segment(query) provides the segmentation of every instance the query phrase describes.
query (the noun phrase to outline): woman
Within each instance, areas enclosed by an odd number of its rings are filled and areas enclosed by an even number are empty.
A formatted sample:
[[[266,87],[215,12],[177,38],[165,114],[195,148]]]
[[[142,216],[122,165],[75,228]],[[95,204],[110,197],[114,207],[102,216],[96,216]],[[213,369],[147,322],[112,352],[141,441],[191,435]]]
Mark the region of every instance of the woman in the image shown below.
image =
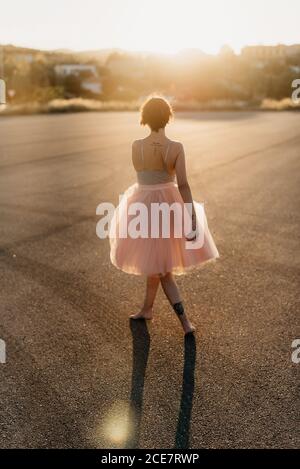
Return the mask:
[[[132,162],[137,175],[137,182],[127,189],[113,216],[110,232],[110,260],[116,267],[128,273],[146,276],[146,291],[143,305],[138,313],[130,315],[130,319],[152,319],[154,302],[160,282],[163,290],[180,321],[185,334],[194,332],[195,328],[187,316],[174,275],[180,275],[210,260],[218,258],[219,254],[208,228],[202,204],[193,200],[186,173],[184,146],[180,142],[171,140],[166,136],[165,128],[173,114],[172,108],[166,99],[158,95],[147,99],[141,108],[141,125],[149,125],[150,133],[146,138],[134,141],[132,145]],[[169,218],[163,222],[154,236],[152,230],[157,227],[154,221],[152,209],[162,203],[170,207],[174,204],[181,209],[184,215],[186,206],[189,210],[192,232],[179,236],[175,232],[179,225],[183,227],[183,218],[179,221],[171,211]],[[146,224],[146,237],[144,225],[141,236],[127,234],[134,221],[135,209],[137,205],[147,209]],[[170,226],[166,237],[163,233],[167,220]],[[202,235],[202,242],[196,246],[191,244],[199,240]],[[126,236],[124,236],[124,225],[126,229]]]

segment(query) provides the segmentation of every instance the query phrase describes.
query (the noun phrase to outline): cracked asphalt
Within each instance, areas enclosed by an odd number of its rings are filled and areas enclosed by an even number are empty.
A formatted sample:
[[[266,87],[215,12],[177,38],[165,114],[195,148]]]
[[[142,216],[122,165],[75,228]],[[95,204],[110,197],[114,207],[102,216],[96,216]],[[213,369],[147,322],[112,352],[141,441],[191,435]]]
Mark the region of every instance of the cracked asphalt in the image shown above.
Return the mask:
[[[196,336],[184,339],[177,319],[160,289],[155,305],[155,317],[152,323],[130,322],[128,316],[141,305],[145,279],[121,272],[110,264],[108,239],[100,240],[96,235],[96,206],[103,201],[117,203],[119,194],[136,180],[131,163],[131,141],[146,135],[147,130],[139,126],[138,112],[104,112],[57,115],[0,117],[0,275],[1,285],[0,338],[6,342],[6,364],[0,364],[0,447],[8,448],[299,448],[299,365],[292,362],[292,341],[300,336],[299,312],[300,138],[300,113],[262,112],[176,113],[174,122],[167,127],[168,137],[184,143],[190,184],[194,200],[205,201],[208,222],[221,256],[216,262],[178,279],[185,305],[197,329]]]

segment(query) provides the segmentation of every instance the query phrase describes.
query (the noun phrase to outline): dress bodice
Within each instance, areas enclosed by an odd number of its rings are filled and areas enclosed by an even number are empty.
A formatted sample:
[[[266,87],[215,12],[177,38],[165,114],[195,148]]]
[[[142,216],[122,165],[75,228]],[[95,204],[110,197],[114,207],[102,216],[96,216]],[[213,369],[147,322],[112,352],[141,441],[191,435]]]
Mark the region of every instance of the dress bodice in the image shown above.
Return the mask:
[[[162,157],[163,169],[145,169],[136,171],[137,175],[137,180],[139,184],[155,184],[171,182],[175,182],[175,175],[168,172],[166,164],[166,160],[169,150],[170,144],[169,142],[167,149],[165,157]],[[141,145],[141,151],[142,161],[144,164],[143,141]]]

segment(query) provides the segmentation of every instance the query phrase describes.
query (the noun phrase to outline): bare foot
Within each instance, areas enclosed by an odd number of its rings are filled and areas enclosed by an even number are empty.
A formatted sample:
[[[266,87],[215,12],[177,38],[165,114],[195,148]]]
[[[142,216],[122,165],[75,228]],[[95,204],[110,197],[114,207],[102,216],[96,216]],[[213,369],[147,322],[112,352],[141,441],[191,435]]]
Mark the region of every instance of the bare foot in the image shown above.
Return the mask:
[[[180,317],[179,315],[179,317],[180,321],[183,328],[185,334],[192,333],[196,330],[195,326],[192,324],[186,316],[185,314]]]
[[[129,316],[132,319],[144,319],[149,320],[153,319],[153,313],[152,308],[146,308],[148,309],[142,308],[140,312],[133,314]]]

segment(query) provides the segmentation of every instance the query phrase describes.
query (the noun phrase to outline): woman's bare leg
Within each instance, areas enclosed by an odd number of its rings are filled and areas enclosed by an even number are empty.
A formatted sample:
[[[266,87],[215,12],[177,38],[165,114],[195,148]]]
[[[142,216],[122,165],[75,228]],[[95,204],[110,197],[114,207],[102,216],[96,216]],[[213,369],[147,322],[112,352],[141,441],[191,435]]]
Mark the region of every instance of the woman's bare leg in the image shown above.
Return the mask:
[[[185,333],[189,333],[195,331],[195,328],[188,318],[184,310],[178,287],[172,273],[168,273],[161,276],[160,279],[164,292],[168,299],[172,307],[176,313],[180,321],[182,326]]]
[[[130,316],[130,318],[135,319],[143,318],[146,319],[152,319],[153,315],[153,304],[156,296],[160,281],[160,277],[158,275],[156,276],[149,276],[147,277],[146,288],[146,292],[143,306],[139,312]]]

